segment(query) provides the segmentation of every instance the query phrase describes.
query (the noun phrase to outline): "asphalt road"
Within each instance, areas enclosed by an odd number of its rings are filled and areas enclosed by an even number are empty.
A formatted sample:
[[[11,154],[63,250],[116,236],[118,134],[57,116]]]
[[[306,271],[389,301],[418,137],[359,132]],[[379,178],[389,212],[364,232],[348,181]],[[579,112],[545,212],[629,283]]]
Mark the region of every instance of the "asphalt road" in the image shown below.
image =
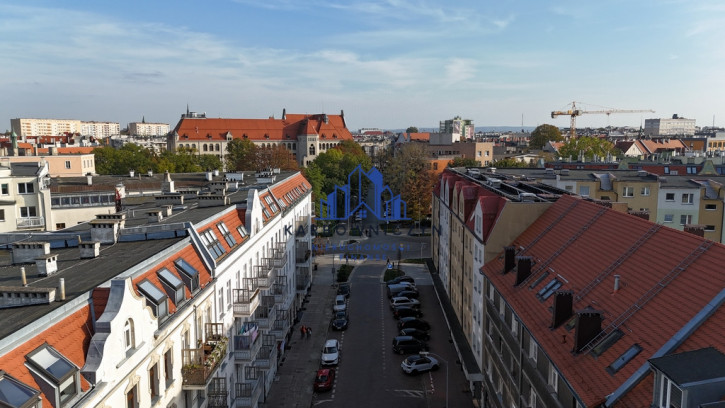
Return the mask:
[[[415,278],[422,304],[423,318],[431,323],[430,351],[438,356],[441,366],[438,371],[411,376],[401,371],[400,364],[405,357],[394,353],[392,349],[392,338],[398,334],[397,321],[392,314],[382,278],[386,259],[359,262],[350,280],[352,289],[348,305],[350,324],[346,331],[338,332],[330,330],[327,337],[339,339],[341,346],[341,360],[337,370],[337,377],[334,393],[316,395],[312,406],[329,407],[379,407],[408,407],[415,408],[446,407],[446,390],[449,407],[472,407],[470,395],[462,392],[466,382],[455,353],[441,309],[434,291],[430,277],[424,265],[403,265],[402,269]],[[418,258],[423,243],[423,255],[427,256],[428,238],[406,238],[404,245],[411,252],[403,254],[402,258]],[[398,236],[389,241],[401,241]],[[397,257],[390,256],[391,261],[397,261]]]

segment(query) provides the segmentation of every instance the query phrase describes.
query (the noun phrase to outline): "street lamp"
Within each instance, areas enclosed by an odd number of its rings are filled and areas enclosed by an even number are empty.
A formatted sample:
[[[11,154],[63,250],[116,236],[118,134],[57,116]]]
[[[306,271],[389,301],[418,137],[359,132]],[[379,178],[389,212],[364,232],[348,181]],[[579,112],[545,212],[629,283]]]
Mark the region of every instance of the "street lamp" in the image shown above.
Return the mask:
[[[448,377],[449,370],[449,366],[448,361],[436,354],[428,351],[421,351],[419,354],[423,356],[427,355],[431,355],[437,358],[445,363],[446,367],[446,399],[445,408],[448,408],[448,393],[449,375]]]

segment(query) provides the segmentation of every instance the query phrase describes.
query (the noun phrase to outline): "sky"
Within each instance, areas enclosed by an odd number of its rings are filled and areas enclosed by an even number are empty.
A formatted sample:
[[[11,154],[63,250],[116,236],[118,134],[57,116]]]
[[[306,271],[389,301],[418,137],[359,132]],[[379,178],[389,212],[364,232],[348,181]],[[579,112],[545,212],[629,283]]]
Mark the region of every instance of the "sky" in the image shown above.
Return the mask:
[[[656,113],[585,114],[577,118],[577,127],[640,126],[645,119],[678,116],[696,119],[697,126],[725,126],[725,3],[720,0],[614,0],[602,1],[560,0],[437,1],[417,0],[308,0],[108,1],[88,0],[61,1],[3,0],[0,7],[0,117],[8,130],[11,118],[57,118],[120,122],[122,128],[133,121],[162,122],[175,126],[186,107],[211,117],[240,118],[281,117],[283,108],[290,113],[344,113],[349,130],[370,127],[386,129],[437,128],[440,121],[458,116],[473,120],[476,126],[569,126],[569,116],[550,117],[553,110],[566,110],[573,100],[581,110],[652,110]]]

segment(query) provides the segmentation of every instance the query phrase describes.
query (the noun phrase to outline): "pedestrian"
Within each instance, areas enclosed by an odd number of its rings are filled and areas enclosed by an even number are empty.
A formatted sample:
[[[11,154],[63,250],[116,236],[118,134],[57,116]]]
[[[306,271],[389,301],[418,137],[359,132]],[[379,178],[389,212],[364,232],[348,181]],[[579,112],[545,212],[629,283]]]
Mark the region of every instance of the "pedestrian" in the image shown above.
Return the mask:
[[[306,330],[307,338],[310,338],[311,336],[311,328],[307,327]]]
[[[307,329],[303,324],[300,329],[301,335],[300,339],[301,338],[304,338],[307,331]]]

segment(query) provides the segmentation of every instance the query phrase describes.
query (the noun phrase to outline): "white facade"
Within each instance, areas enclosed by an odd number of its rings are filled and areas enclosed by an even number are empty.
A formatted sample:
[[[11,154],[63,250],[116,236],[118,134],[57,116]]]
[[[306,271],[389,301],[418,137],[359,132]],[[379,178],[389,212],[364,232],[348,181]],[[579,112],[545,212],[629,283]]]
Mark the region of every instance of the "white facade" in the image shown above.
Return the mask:
[[[135,122],[131,122],[129,125],[129,134],[135,136],[165,136],[169,133],[170,129],[169,124],[165,123],[157,123]]]
[[[35,166],[37,172],[32,175],[22,175],[12,174],[12,169],[5,167],[0,167],[0,232],[7,232],[25,230],[47,230],[52,220],[50,209],[50,191],[47,185],[48,166],[47,162],[41,162],[37,164],[30,163],[31,168]]]
[[[681,230],[688,224],[698,224],[699,220],[700,198],[700,186],[692,182],[692,186],[670,187],[661,184],[658,199],[657,218],[656,223]]]
[[[479,367],[483,367],[483,329],[482,324],[484,315],[483,304],[484,299],[483,288],[483,277],[480,270],[485,262],[484,258],[485,248],[483,241],[483,212],[481,200],[477,204],[473,214],[474,220],[473,261],[473,269],[472,273],[473,279],[473,287],[471,303],[472,307],[472,320],[471,325],[472,329],[472,333],[471,337],[472,341],[471,347],[477,363]]]
[[[47,119],[25,118],[16,118],[11,120],[11,129],[16,132],[17,136],[21,139],[28,136],[57,136],[66,133],[77,133],[81,131],[81,121],[69,119]]]
[[[120,134],[120,124],[116,122],[81,122],[81,127],[80,131],[81,135],[86,136],[92,136],[98,138],[106,138],[111,136]]]
[[[644,134],[651,136],[694,136],[695,132],[695,119],[678,118],[676,117],[669,119],[646,119],[645,122]]]

